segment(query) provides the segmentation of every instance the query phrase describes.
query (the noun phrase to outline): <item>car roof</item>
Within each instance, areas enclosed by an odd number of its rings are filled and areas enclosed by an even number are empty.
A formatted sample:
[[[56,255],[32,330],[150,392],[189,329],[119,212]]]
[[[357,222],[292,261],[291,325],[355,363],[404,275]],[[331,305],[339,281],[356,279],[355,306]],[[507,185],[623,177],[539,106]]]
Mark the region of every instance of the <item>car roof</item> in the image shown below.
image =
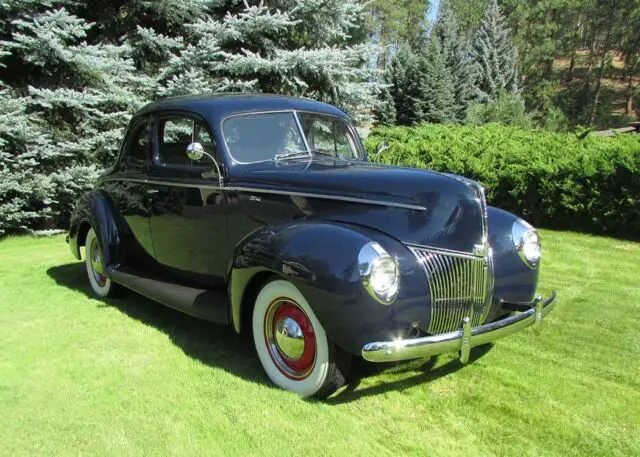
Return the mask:
[[[138,114],[147,114],[161,110],[186,110],[195,112],[207,118],[214,118],[221,119],[233,114],[266,111],[296,110],[303,111],[310,111],[329,114],[347,119],[349,118],[343,111],[329,104],[309,99],[270,94],[246,93],[198,95],[165,98],[148,104],[142,108]]]

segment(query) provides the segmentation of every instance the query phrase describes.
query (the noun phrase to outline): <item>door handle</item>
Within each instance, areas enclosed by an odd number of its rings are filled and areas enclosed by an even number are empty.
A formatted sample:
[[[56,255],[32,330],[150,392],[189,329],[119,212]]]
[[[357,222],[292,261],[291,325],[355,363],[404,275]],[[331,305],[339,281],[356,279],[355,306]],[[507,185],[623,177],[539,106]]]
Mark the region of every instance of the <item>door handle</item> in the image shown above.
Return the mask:
[[[160,191],[157,189],[147,189],[146,193],[150,195],[156,194]]]

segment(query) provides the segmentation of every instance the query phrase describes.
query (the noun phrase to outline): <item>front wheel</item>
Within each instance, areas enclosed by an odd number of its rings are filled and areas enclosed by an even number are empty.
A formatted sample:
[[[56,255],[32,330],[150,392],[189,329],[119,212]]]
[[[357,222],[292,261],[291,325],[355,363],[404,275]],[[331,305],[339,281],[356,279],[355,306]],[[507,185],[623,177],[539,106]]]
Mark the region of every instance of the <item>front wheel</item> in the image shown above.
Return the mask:
[[[103,252],[98,239],[92,227],[86,235],[85,244],[85,261],[88,278],[92,289],[96,296],[100,298],[105,298],[113,295],[115,290],[116,286],[106,274],[104,264]]]
[[[253,311],[252,322],[254,341],[259,358],[267,374],[273,383],[282,388],[293,391],[304,397],[325,398],[345,383],[346,374],[350,365],[351,357],[330,342],[323,328],[305,299],[292,283],[282,280],[274,280],[264,286],[257,297]]]

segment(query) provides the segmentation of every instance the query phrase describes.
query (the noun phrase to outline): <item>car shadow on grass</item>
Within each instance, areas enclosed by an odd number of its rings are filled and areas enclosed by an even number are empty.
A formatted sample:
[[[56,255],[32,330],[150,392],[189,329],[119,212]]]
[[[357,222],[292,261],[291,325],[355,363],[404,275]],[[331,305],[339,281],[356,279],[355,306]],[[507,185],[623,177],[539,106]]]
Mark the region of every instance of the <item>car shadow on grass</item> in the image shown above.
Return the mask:
[[[351,402],[364,397],[379,395],[391,391],[402,391],[418,385],[423,385],[442,377],[452,374],[465,367],[457,357],[435,368],[438,357],[433,357],[429,359],[400,362],[380,363],[372,363],[360,358],[354,358],[349,384],[335,395],[325,401],[330,404],[339,404]],[[361,387],[368,378],[387,374],[395,376],[402,375],[408,372],[416,373],[412,376],[388,382],[382,381],[371,386]],[[468,363],[473,363],[490,351],[493,345],[489,343],[472,349],[470,355]]]
[[[249,381],[275,388],[263,370],[255,350],[251,336],[248,332],[238,335],[231,326],[218,325],[197,319],[164,306],[133,292],[124,291],[120,296],[102,301],[98,307],[114,307],[128,316],[163,332],[188,356],[209,366],[221,368],[230,373]],[[434,369],[435,358],[422,362],[406,362],[374,364],[355,357],[348,386],[324,402],[335,404],[351,402],[366,396],[377,395],[385,392],[403,390],[453,373],[465,366],[454,360]],[[46,273],[60,285],[83,293],[90,298],[95,298],[87,280],[84,263],[78,262],[51,267]],[[392,371],[396,375],[405,371],[420,371],[417,375],[399,380],[381,383],[371,387],[359,388],[367,378],[379,376]],[[488,345],[472,349],[470,363],[482,357],[492,346]],[[421,363],[420,368],[416,370],[415,363]]]
[[[253,345],[253,341],[244,334],[238,335],[231,326],[219,325],[198,319],[167,307],[131,291],[125,289],[115,297],[103,300],[96,306],[115,308],[129,317],[139,321],[164,333],[188,356],[212,367],[217,367],[250,381],[270,386],[270,381],[263,371]],[[84,263],[79,262],[50,267],[46,273],[60,285],[85,294],[88,298],[96,299],[87,279]]]

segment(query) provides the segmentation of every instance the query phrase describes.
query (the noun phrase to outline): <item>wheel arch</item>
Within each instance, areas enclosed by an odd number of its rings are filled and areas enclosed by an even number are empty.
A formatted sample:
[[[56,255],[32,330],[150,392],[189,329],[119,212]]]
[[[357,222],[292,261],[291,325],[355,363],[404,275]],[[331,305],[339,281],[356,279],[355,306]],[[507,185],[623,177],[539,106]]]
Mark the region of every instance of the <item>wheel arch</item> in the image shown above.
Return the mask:
[[[77,243],[78,247],[80,247],[85,246],[86,242],[86,237],[88,233],[91,228],[91,224],[87,221],[86,220],[82,222],[81,222],[77,232]]]
[[[236,276],[232,278],[231,285],[235,284],[240,286],[237,291],[230,293],[231,301],[231,321],[236,332],[240,333],[246,328],[251,328],[251,317],[255,301],[261,289],[270,281],[282,277],[268,269],[258,269],[244,278]]]
[[[107,272],[116,266],[120,264],[121,248],[123,238],[128,232],[128,228],[123,220],[119,217],[109,196],[98,188],[84,194],[78,201],[71,217],[69,236],[69,244],[71,252],[77,258],[81,260],[80,247],[85,245],[87,234],[90,228],[93,228],[102,248]]]
[[[328,336],[340,347],[350,353],[359,355],[363,344],[391,335],[396,336],[412,330],[412,324],[429,317],[428,287],[423,271],[419,269],[414,256],[404,245],[384,234],[362,227],[327,221],[298,220],[275,226],[264,226],[243,239],[235,249],[228,275],[228,289],[231,303],[230,318],[236,331],[240,333],[251,315],[251,308],[262,285],[272,277],[288,280],[301,292],[322,324]],[[387,306],[375,301],[363,287],[358,268],[357,260],[361,247],[373,241],[377,241],[400,262],[403,287],[394,304]]]

